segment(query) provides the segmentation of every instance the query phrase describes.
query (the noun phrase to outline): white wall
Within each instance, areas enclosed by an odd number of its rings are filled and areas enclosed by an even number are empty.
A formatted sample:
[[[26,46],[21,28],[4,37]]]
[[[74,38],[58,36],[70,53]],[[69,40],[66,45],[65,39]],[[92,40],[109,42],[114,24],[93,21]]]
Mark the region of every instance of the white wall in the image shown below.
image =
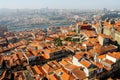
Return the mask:
[[[106,59],[107,59],[113,62],[116,62],[116,58],[112,57],[113,56],[106,55]]]
[[[73,56],[72,63],[77,66],[81,66],[81,65],[76,57]]]

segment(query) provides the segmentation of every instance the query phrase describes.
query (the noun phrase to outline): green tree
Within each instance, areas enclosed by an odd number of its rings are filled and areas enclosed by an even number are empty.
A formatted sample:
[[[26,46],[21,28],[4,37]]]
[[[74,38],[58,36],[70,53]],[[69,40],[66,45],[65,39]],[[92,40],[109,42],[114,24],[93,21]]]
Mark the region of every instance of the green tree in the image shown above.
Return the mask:
[[[71,41],[72,38],[71,37],[67,37],[66,36],[65,41]]]
[[[62,46],[62,40],[60,38],[56,38],[55,40],[55,44],[58,46]]]

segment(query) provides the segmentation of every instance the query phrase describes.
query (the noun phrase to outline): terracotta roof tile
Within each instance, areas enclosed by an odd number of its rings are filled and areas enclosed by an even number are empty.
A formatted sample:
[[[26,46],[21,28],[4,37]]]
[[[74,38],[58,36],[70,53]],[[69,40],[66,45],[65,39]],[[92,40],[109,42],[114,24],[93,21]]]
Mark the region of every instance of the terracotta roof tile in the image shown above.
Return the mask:
[[[72,59],[71,61],[69,58],[63,58],[65,59],[61,59],[63,60],[59,62],[62,66],[65,66],[71,63]]]
[[[120,59],[120,52],[112,52],[114,53],[110,53],[106,54],[117,59]]]
[[[97,53],[99,55],[107,53],[109,50],[109,52],[112,51],[110,52],[116,51],[117,48],[115,46],[111,45],[106,46],[102,46],[99,44],[95,46],[94,45],[93,51]]]
[[[93,64],[99,68],[103,68],[103,64],[99,62],[92,62],[92,64]]]
[[[78,68],[78,66],[71,64],[69,64],[64,67],[64,68],[69,71],[74,70],[72,69]]]
[[[42,75],[44,73],[40,70],[42,69],[38,69],[40,68],[36,65],[32,67],[34,68],[33,69],[37,74]]]
[[[75,68],[77,69],[73,69],[72,72],[72,73],[77,79],[82,80],[86,78],[86,73],[85,75],[84,71],[80,70],[80,68]]]
[[[101,59],[106,58],[106,54],[104,54],[97,57],[97,58]]]
[[[76,23],[80,26],[92,26],[89,24],[85,24],[81,22]]]
[[[46,74],[53,72],[54,70],[52,67],[47,64],[44,64],[42,67],[42,68]]]
[[[81,60],[80,63],[81,64],[86,67],[88,67],[86,68],[90,67],[91,63],[89,61],[85,60]]]
[[[47,64],[55,70],[61,68],[61,65],[56,61],[51,61],[47,63]]]
[[[109,22],[104,22],[104,26],[108,28],[110,28],[114,25],[109,24]]]
[[[82,58],[83,57],[79,54],[77,54],[73,56],[78,59]]]
[[[88,38],[93,37],[97,37],[97,35],[95,31],[91,30],[84,30],[86,31],[82,31],[81,33],[87,35],[87,37],[90,37]]]
[[[115,63],[107,59],[106,59],[103,61],[111,65]]]
[[[56,76],[55,74],[51,74],[46,76],[48,79],[49,80],[59,80]]]
[[[99,23],[94,23],[96,24],[91,25],[96,28],[99,27]]]
[[[69,80],[70,76],[68,73],[66,73],[63,69],[59,69],[55,71],[57,76],[60,76],[60,79],[65,80]]]

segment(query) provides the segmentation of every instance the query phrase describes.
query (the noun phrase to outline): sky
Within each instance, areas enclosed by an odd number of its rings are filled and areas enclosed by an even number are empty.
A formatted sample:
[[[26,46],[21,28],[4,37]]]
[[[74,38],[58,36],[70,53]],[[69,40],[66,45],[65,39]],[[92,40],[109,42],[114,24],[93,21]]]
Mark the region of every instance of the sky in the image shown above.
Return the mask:
[[[120,9],[120,0],[0,0],[0,8],[4,8],[17,9],[24,9],[26,8],[31,9],[35,9],[46,8],[46,7],[54,9],[100,9],[104,8],[113,9]]]

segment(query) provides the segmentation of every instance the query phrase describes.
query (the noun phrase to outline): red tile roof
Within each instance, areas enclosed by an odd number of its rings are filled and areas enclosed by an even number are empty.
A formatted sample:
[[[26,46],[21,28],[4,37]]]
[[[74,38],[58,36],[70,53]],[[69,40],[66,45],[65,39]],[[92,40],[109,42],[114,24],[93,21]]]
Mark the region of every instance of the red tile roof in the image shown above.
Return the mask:
[[[41,70],[39,66],[35,65],[34,67],[33,65],[33,69],[37,74],[42,75],[44,74],[43,70]]]
[[[86,67],[88,67],[86,68],[90,67],[91,63],[89,61],[85,60],[81,60],[80,63],[81,64]]]
[[[79,54],[77,54],[73,56],[78,59],[82,58],[83,57]]]
[[[77,79],[82,80],[86,78],[87,78],[85,73],[83,73],[85,72],[79,69],[81,68],[75,68],[77,69],[74,69],[73,68],[72,73]]]
[[[52,73],[54,70],[52,67],[47,64],[44,64],[42,67],[42,68],[46,74]]]
[[[46,76],[48,80],[59,80],[57,76],[55,74],[51,74]]]
[[[55,71],[57,76],[60,76],[60,79],[65,80],[69,80],[70,76],[68,73],[66,73],[63,69],[59,69]]]
[[[106,54],[117,59],[120,59],[120,52],[112,52],[114,53],[110,53]]]

